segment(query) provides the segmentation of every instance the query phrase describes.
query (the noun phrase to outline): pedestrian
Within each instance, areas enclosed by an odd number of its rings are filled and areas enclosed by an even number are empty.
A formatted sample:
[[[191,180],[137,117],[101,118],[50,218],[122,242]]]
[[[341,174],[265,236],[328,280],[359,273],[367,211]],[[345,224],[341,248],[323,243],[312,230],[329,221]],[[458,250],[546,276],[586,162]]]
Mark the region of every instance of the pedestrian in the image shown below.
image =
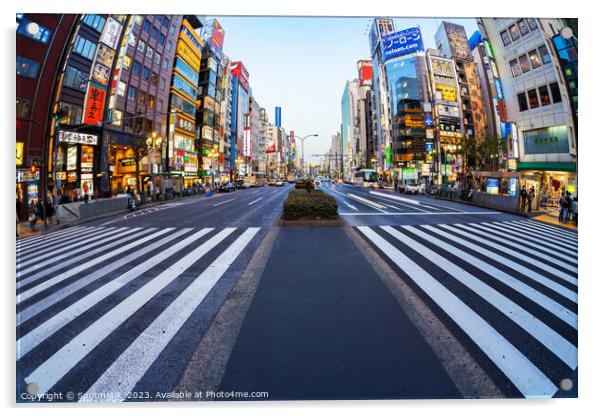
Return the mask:
[[[528,197],[526,189],[524,185],[523,185],[519,193],[520,200],[521,212],[525,212],[526,211],[527,197]]]
[[[396,177],[393,182],[394,184],[394,192],[397,193],[398,189],[398,181]]]
[[[576,225],[578,224],[578,218],[577,220],[578,210],[578,200],[576,196],[573,200],[572,206],[573,224]]]
[[[34,201],[32,200],[29,205],[28,210],[28,218],[30,225],[30,229],[32,232],[35,231],[35,225],[37,221],[36,212],[36,205]]]
[[[54,210],[51,197],[49,193],[44,202],[44,207],[46,215],[52,225],[54,223],[53,219],[54,215]]]
[[[573,200],[571,196],[571,193],[567,191],[565,197],[565,209],[563,221],[565,223],[569,221],[571,217],[572,210]]]
[[[528,198],[528,211],[529,213],[532,212],[532,202],[535,196],[534,193],[534,189],[532,186],[529,190],[527,198]]]

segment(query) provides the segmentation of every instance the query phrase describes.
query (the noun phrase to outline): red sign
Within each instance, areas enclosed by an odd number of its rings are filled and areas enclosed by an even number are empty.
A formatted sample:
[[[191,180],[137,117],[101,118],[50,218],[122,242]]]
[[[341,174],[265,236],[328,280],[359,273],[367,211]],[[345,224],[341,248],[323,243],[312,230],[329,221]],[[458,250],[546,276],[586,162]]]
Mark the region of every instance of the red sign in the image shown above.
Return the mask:
[[[360,60],[358,63],[359,76],[360,80],[360,85],[362,86],[367,85],[371,85],[373,74],[373,66],[372,61],[368,60]]]
[[[218,46],[220,50],[223,48],[224,32],[223,28],[221,26],[217,20],[214,20],[213,27],[213,36],[212,40],[216,46]]]
[[[290,131],[290,141],[293,146],[295,142],[295,138],[294,131]]]
[[[243,63],[239,61],[231,63],[231,72],[233,76],[236,75],[239,79],[242,85],[247,89],[248,89],[249,84],[248,82],[249,74],[245,67]]]
[[[505,108],[504,101],[500,100],[499,103],[500,116],[500,120],[503,122],[506,122],[506,112]]]
[[[102,123],[105,98],[106,93],[105,90],[91,85],[89,86],[85,112],[84,117],[84,124],[88,124],[97,125]]]

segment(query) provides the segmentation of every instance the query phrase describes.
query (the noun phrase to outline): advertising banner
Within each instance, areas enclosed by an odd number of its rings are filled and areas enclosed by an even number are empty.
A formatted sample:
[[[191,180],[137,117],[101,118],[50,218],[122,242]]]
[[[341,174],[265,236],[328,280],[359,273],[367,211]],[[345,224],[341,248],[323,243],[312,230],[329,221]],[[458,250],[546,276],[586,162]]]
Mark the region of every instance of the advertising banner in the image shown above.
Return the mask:
[[[198,72],[201,65],[201,61],[199,55],[192,50],[188,45],[188,44],[182,41],[178,41],[176,51],[177,55],[181,57],[187,63],[192,67],[192,69]]]
[[[379,40],[383,38],[386,35],[395,32],[394,24],[393,20],[389,18],[379,18],[374,20],[371,30],[370,35],[370,51],[372,56],[378,45]]]
[[[16,142],[16,165],[19,166],[23,165],[24,161],[24,142]]]
[[[65,131],[60,130],[58,133],[59,142],[72,143],[92,145],[98,145],[98,136],[90,134],[77,132]]]
[[[240,82],[244,87],[244,88],[248,90],[249,88],[249,81],[248,83],[249,74],[245,67],[243,63],[239,61],[231,63],[231,72],[233,76],[237,76],[238,77]]]
[[[110,68],[112,66],[115,55],[115,51],[104,44],[99,44],[97,51],[96,62],[100,63]]]
[[[121,24],[111,17],[105,23],[104,29],[99,40],[112,48],[112,49],[116,50],[117,48],[122,28]]]
[[[86,105],[83,122],[85,124],[90,124],[94,125],[101,124],[103,119],[103,114],[106,91],[100,88],[93,85],[89,85],[88,92],[86,101]]]
[[[517,178],[513,177],[511,177],[509,181],[509,195],[513,197],[516,196],[517,192],[517,182],[518,182]]]
[[[359,76],[360,86],[370,86],[372,82],[373,74],[373,66],[372,61],[368,60],[360,60],[358,63]]]
[[[281,107],[275,107],[275,126],[277,127],[281,127]]]
[[[445,29],[450,46],[452,57],[461,59],[466,60],[471,59],[471,55],[467,37],[465,30],[463,26],[452,23],[443,20],[444,31]]]
[[[451,61],[431,56],[430,58],[431,66],[433,74],[445,77],[454,78],[454,73],[453,62]]]
[[[381,43],[383,60],[387,60],[399,56],[419,51],[423,51],[424,49],[421,33],[419,28],[415,27],[389,34],[384,36]]]
[[[445,101],[456,102],[457,100],[457,91],[455,87],[447,85],[435,84],[435,88],[437,92],[437,98],[438,98]]]
[[[96,63],[93,68],[91,78],[91,80],[95,81],[104,86],[107,86],[109,82],[110,70],[109,68],[99,63]]]
[[[525,154],[548,154],[569,153],[568,132],[567,126],[563,125],[561,126],[557,126],[539,129],[524,131]]]
[[[499,179],[497,178],[487,178],[486,181],[486,192],[490,194],[499,194]],[[516,178],[512,178],[510,179],[514,179]]]
[[[77,146],[70,146],[67,150],[67,170],[73,170],[77,169]]]
[[[250,157],[251,155],[251,134],[250,127],[246,127],[244,128],[243,149],[243,156],[246,157]]]
[[[87,146],[83,145],[82,147],[81,145],[81,156],[80,165],[83,171],[83,168],[91,168],[93,167],[93,163],[94,149],[92,146]]]

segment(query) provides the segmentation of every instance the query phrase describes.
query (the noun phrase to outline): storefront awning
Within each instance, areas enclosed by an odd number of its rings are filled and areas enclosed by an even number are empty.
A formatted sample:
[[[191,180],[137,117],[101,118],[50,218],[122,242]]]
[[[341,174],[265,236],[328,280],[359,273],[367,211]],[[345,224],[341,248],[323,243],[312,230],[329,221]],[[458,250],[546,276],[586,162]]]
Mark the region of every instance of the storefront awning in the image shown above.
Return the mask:
[[[576,172],[577,169],[576,162],[518,162],[517,169],[519,171],[533,170],[544,171],[557,171],[572,172]]]

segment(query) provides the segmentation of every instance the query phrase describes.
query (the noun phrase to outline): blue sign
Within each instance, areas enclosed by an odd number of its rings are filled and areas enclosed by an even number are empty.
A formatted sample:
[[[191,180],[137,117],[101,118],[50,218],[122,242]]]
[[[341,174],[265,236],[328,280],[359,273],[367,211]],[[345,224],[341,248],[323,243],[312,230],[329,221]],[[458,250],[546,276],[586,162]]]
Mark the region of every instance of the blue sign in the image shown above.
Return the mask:
[[[495,178],[487,178],[486,181],[486,192],[492,194],[498,194],[499,192],[499,179]]]
[[[277,127],[281,127],[281,107],[275,107],[275,126]]]
[[[381,43],[383,60],[387,60],[399,56],[419,51],[424,51],[424,47],[420,30],[419,28],[414,27],[387,35],[384,36]]]
[[[425,122],[425,126],[432,127],[433,125],[433,120],[432,115],[427,113],[424,117]]]
[[[515,195],[516,197],[517,189],[517,178],[513,177],[511,177],[509,183],[509,195],[514,197]]]
[[[427,153],[431,153],[433,149],[433,143],[431,142],[427,142],[426,145],[426,151]]]
[[[500,79],[495,79],[495,83],[498,99],[502,100],[504,98],[503,95],[503,94],[500,81],[498,80]]]

